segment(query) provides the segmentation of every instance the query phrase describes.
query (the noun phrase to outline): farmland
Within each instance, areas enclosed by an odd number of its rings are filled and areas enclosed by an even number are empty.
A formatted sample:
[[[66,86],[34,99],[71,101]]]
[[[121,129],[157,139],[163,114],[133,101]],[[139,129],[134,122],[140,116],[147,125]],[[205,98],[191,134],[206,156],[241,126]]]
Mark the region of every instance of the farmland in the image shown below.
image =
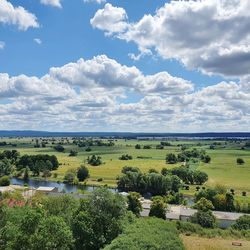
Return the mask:
[[[122,139],[112,140],[114,146],[91,146],[91,151],[86,153],[86,147],[80,147],[73,142],[72,138],[37,138],[25,137],[23,138],[1,138],[0,142],[6,141],[7,145],[0,147],[0,151],[7,150],[15,150],[19,151],[21,155],[27,154],[31,155],[38,154],[43,154],[56,155],[60,164],[59,168],[52,173],[51,180],[62,181],[67,170],[77,168],[81,165],[88,166],[90,173],[90,177],[87,182],[90,185],[101,185],[116,186],[116,178],[120,173],[123,166],[134,166],[140,168],[142,172],[146,172],[150,169],[154,169],[160,171],[163,167],[170,168],[176,167],[181,165],[180,163],[174,164],[166,164],[166,154],[170,153],[179,154],[184,146],[188,150],[193,148],[205,150],[207,154],[211,157],[211,162],[207,164],[200,161],[190,162],[190,168],[200,170],[205,172],[210,176],[206,186],[214,186],[218,184],[222,184],[229,188],[233,188],[239,194],[243,191],[250,192],[250,184],[249,180],[250,174],[250,148],[243,148],[246,141],[236,141],[230,140],[224,141],[202,140],[170,140],[167,142],[171,145],[166,146],[162,149],[156,149],[156,146],[160,144],[160,140],[139,140],[134,139],[130,140]],[[91,166],[87,164],[87,158],[92,155],[96,155],[101,157],[103,163],[99,166]],[[60,143],[65,148],[64,152],[58,152],[52,147]],[[37,148],[33,147],[36,143],[40,144],[43,140],[47,141],[46,146]],[[119,158],[125,154],[132,156],[132,160],[120,160]],[[235,162],[237,158],[244,158],[245,164],[239,165]],[[72,149],[78,152],[77,156],[71,157],[68,155]],[[135,144],[140,144],[142,149],[135,149]],[[145,145],[150,147],[150,149],[144,149]],[[108,140],[101,140],[105,143],[108,143]],[[215,146],[211,150],[211,144]],[[191,193],[194,188],[191,187]]]

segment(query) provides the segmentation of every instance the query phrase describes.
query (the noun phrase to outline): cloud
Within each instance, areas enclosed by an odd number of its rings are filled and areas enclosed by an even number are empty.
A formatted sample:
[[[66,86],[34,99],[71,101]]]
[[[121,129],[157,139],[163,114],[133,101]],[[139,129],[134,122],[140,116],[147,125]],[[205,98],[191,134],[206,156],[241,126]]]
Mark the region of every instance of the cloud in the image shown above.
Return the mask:
[[[179,1],[171,1],[158,9],[154,15],[145,15],[138,21],[132,23],[128,21],[126,11],[122,8],[115,7],[110,4],[102,9],[97,11],[91,22],[93,27],[102,30],[107,34],[112,35],[123,40],[136,43],[140,52],[147,51],[155,52],[165,59],[175,59],[179,61],[189,69],[197,69],[207,74],[221,75],[225,77],[243,77],[250,74],[250,32],[249,28],[250,22],[250,2],[243,0],[207,0],[193,1],[195,0]],[[105,20],[108,15],[108,21]],[[120,11],[113,11],[118,9]]]
[[[99,4],[104,3],[107,1],[105,0],[82,0],[86,3],[98,3]]]
[[[90,21],[91,25],[95,28],[96,28],[107,31],[104,33],[107,35],[111,35],[115,33],[119,33],[125,31],[128,25],[127,22],[127,16],[126,11],[122,8],[114,7],[110,4],[108,2],[104,7],[104,9],[102,9],[98,10],[94,16]]]
[[[5,42],[1,41],[0,42],[0,49],[4,49],[5,47]]]
[[[59,8],[62,8],[61,1],[62,0],[40,0],[41,4],[48,5]]]
[[[39,26],[37,19],[35,15],[29,12],[22,7],[21,6],[15,7],[9,2],[5,0],[0,0],[0,23],[12,25],[15,25],[21,30],[27,31],[26,30],[31,27],[34,28],[38,28]]]
[[[41,39],[37,38],[35,38],[34,41],[36,43],[39,45],[43,44],[42,43]]]
[[[246,78],[238,82],[226,81],[198,90],[194,88],[192,83],[181,78],[174,77],[165,71],[150,75],[143,74],[138,68],[120,64],[119,62],[104,55],[100,55],[88,60],[80,59],[78,61],[69,63],[61,67],[52,67],[47,74],[41,77],[21,75],[11,76],[0,72],[0,129],[36,129],[70,131],[125,131],[186,132],[209,131],[248,131],[250,124],[250,88],[250,79]]]

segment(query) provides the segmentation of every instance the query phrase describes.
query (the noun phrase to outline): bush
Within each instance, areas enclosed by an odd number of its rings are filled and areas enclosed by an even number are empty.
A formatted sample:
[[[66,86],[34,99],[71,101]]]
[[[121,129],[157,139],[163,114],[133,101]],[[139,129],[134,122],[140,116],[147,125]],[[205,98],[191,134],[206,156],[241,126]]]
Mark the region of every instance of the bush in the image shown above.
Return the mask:
[[[0,178],[0,186],[9,186],[10,184],[10,178],[8,176],[4,176]]]
[[[104,250],[117,250],[115,249],[124,250],[151,249],[168,250],[172,249],[177,250],[184,250],[183,244],[178,235],[178,233],[175,227],[172,223],[160,220],[156,218],[148,218],[144,219],[137,219],[135,223],[133,223],[126,227],[123,233],[115,239],[113,240],[111,244],[105,247]]]
[[[197,212],[191,217],[191,222],[196,223],[200,225],[205,228],[215,228],[216,226],[216,219],[215,217],[210,210],[206,211],[201,211],[201,210]]]
[[[121,160],[131,160],[134,158],[130,155],[126,154],[127,155],[122,155],[122,156],[118,158]]]
[[[75,150],[71,150],[69,156],[72,157],[79,155],[77,154],[79,153]]]
[[[89,156],[87,160],[88,164],[89,164],[93,166],[98,166],[102,164],[101,157],[100,156],[92,155],[90,158]]]
[[[236,163],[237,161],[237,164],[241,165],[245,163],[245,161],[241,158],[237,158]]]
[[[153,201],[150,208],[149,216],[151,217],[155,217],[163,219],[166,219],[166,215],[167,207],[162,197],[156,196],[158,197],[154,197]]]
[[[82,182],[83,181],[89,177],[89,171],[87,167],[85,166],[81,166],[77,171],[77,176],[78,180]]]
[[[62,145],[58,144],[59,145],[54,146],[54,149],[59,152],[64,152],[65,149],[64,148]]]
[[[237,230],[250,230],[250,216],[248,215],[244,215],[242,216],[238,219],[237,219],[235,224],[231,227]]]

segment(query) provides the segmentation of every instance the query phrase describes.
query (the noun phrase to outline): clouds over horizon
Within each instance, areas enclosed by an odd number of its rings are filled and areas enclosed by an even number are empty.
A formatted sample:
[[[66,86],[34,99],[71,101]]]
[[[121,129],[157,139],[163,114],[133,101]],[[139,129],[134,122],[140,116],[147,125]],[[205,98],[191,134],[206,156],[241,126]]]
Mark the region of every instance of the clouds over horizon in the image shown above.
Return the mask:
[[[129,22],[126,11],[122,8],[113,6],[107,3],[103,9],[98,10],[90,22],[93,27],[104,31],[106,35],[112,36],[129,42],[133,42],[137,44],[140,53],[156,52],[160,56],[165,59],[175,59],[182,63],[188,69],[196,70],[197,69],[206,74],[221,75],[225,77],[244,77],[250,74],[250,32],[249,28],[250,22],[250,2],[242,0],[204,0],[198,1],[190,0],[188,1],[172,1],[159,8],[154,15],[149,14],[145,15],[137,22]]]
[[[63,66],[51,68],[47,74],[41,77],[30,77],[25,75],[11,76],[5,73],[0,73],[0,118],[1,124],[0,129],[15,129],[17,125],[21,129],[44,129],[44,123],[47,130],[71,130],[132,131],[183,131],[199,131],[226,130],[237,129],[240,121],[242,130],[250,125],[250,94],[247,88],[249,81],[243,81],[239,83],[233,82],[224,82],[195,91],[192,83],[183,79],[172,76],[166,72],[159,72],[153,75],[144,75],[137,67],[129,67],[109,58],[105,55],[100,55],[88,60],[80,59],[76,62],[70,63]],[[129,101],[129,92],[139,96],[138,101]]]

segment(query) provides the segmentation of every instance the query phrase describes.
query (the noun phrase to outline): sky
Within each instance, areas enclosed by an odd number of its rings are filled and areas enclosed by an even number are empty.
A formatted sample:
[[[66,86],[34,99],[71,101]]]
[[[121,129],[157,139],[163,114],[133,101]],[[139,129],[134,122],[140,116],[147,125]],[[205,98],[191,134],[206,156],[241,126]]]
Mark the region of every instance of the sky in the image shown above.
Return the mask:
[[[88,131],[137,132],[250,132],[250,11],[250,0],[176,0],[172,1],[158,0],[0,0],[0,130]]]

